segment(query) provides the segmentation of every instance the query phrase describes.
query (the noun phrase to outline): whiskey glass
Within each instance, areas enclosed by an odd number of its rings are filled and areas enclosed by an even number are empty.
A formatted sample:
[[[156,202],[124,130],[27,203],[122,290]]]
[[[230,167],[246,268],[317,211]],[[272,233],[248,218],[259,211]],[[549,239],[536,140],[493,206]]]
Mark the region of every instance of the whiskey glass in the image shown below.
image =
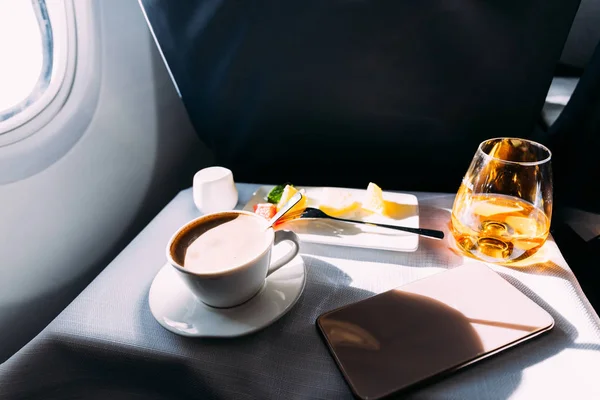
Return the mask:
[[[545,242],[549,233],[552,212],[553,188],[550,150],[541,144],[530,140],[506,137],[489,139],[480,144],[463,179],[454,201],[451,217],[451,231],[457,245],[466,254],[486,262],[508,264],[526,259],[538,251]]]

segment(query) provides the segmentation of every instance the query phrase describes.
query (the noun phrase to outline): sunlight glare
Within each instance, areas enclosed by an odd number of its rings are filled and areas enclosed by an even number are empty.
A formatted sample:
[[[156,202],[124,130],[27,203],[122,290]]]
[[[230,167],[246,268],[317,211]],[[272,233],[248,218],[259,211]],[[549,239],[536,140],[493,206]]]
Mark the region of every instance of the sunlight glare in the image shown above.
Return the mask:
[[[0,113],[24,100],[34,89],[40,75],[43,61],[41,34],[31,1],[17,0],[0,0],[0,53],[2,57],[0,64]]]

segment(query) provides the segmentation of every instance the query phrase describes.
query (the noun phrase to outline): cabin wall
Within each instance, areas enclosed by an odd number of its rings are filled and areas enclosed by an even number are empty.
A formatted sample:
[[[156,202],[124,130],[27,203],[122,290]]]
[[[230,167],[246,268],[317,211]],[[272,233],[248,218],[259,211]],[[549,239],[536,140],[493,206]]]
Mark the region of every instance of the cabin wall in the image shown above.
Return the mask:
[[[27,139],[29,148],[21,146],[22,157],[13,157],[18,144],[0,147],[0,161],[5,160],[0,173],[0,201],[0,363],[33,337],[77,295],[179,190],[190,185],[193,171],[211,163],[211,156],[199,142],[151,35],[137,0],[74,0],[76,15],[87,15],[91,19],[79,18],[77,24],[94,23],[99,37],[95,42],[97,59],[94,76],[99,80],[95,101],[73,103],[69,98],[55,118],[64,118],[63,111],[83,122],[66,127],[54,126],[57,141],[61,129],[81,129],[74,144],[57,160],[52,160],[46,168],[22,179],[10,182],[8,175],[45,157],[42,142],[36,143],[36,133]],[[78,82],[76,73],[74,85],[87,83]]]

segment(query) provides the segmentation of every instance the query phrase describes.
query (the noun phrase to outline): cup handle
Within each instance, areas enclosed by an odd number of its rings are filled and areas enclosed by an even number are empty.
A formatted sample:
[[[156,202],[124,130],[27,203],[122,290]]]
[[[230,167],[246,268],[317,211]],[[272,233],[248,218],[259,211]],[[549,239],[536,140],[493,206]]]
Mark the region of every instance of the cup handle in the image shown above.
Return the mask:
[[[288,253],[277,260],[271,263],[269,267],[267,272],[267,276],[268,276],[289,262],[298,254],[300,241],[298,236],[292,231],[283,230],[281,231],[276,231],[274,239],[274,246],[283,241],[289,241],[293,243],[293,247]]]

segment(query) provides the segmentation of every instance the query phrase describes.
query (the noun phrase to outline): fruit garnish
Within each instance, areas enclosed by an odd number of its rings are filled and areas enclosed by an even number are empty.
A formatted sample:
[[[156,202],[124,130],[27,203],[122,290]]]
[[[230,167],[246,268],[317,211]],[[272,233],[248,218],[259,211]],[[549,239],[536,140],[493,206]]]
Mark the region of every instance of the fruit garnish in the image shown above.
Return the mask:
[[[286,186],[294,186],[290,184],[281,184],[283,185],[278,185],[271,189],[271,190],[267,195],[266,200],[270,203],[274,204],[278,204],[280,201],[283,192]]]
[[[362,208],[365,210],[382,215],[386,214],[385,213],[385,202],[383,198],[383,193],[381,188],[377,185],[371,182],[368,185],[362,204]]]
[[[404,204],[400,204],[392,201],[385,200],[385,207],[384,216],[394,219],[403,219],[409,216],[414,214],[414,206]]]
[[[262,216],[267,219],[271,219],[277,212],[277,207],[275,204],[267,203],[260,203],[253,206],[253,210],[255,214]]]
[[[277,204],[277,212],[299,191],[295,187],[287,184],[284,188],[279,201]],[[306,196],[303,196],[301,200],[288,211],[286,215],[295,215],[300,213],[306,208],[307,200]]]
[[[325,188],[323,191],[323,196],[319,209],[328,214],[335,217],[347,214],[360,208],[361,204],[350,192],[331,188]]]

